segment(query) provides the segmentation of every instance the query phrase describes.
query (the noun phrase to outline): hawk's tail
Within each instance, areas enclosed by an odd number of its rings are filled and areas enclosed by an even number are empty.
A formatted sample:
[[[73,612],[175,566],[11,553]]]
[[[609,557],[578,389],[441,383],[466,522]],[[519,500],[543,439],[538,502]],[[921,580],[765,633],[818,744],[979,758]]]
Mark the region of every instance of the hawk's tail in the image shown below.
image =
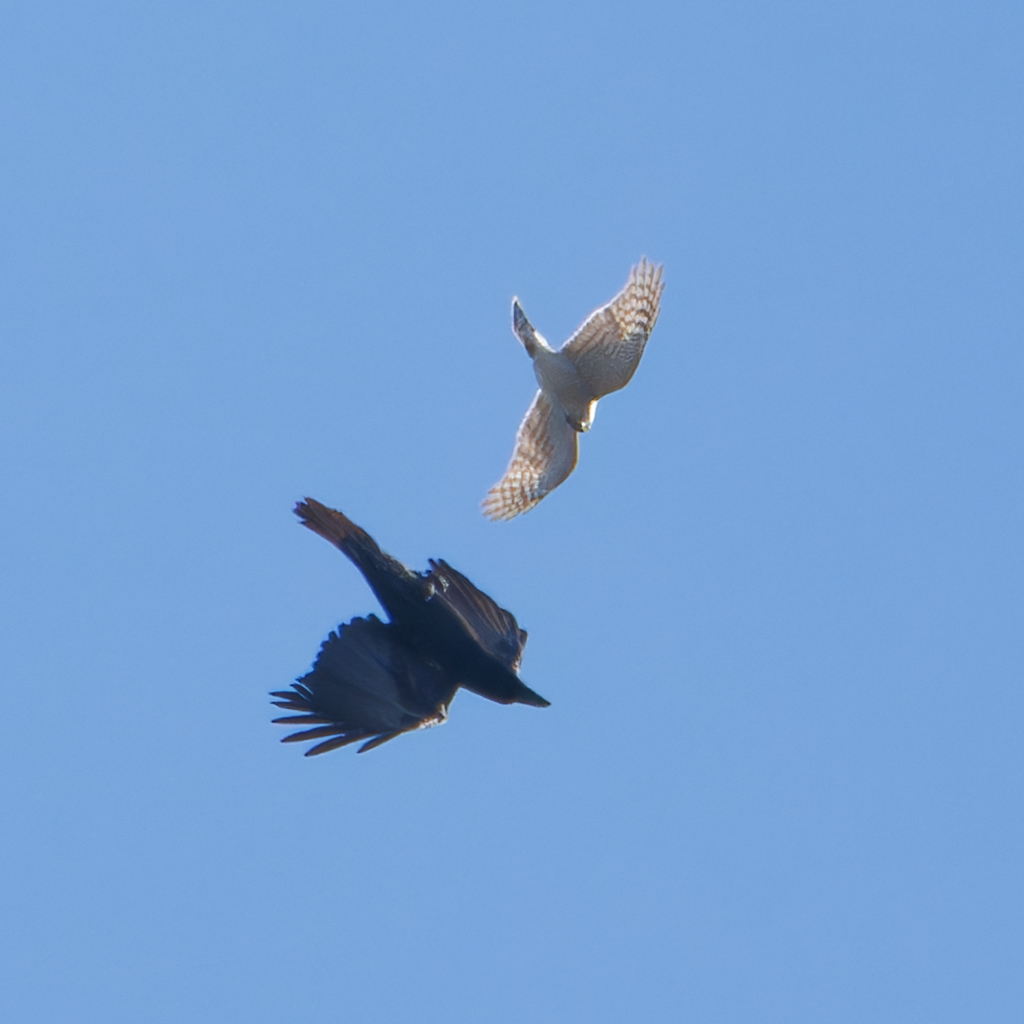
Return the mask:
[[[526,316],[519,302],[517,297],[513,297],[512,305],[513,333],[524,346],[531,359],[535,355],[538,345],[536,331]]]

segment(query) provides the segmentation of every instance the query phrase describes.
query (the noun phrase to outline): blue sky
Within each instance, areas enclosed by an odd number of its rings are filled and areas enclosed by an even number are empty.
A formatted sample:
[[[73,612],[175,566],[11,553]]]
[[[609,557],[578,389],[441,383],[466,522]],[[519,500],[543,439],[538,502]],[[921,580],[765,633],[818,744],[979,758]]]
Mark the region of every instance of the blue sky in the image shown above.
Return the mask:
[[[1,673],[8,696],[0,746],[3,797],[0,1015],[19,1022],[364,1021],[928,1022],[1010,1019],[1021,1003],[1024,608],[1022,513],[1024,15],[1013,4],[611,4],[12,3],[5,8],[0,47],[0,195]],[[447,724],[357,757],[351,749],[309,760],[280,739],[266,694],[305,672],[330,628],[377,606],[356,569],[291,516],[305,494],[342,509],[413,568],[440,555],[515,613],[530,634],[521,675],[552,707],[502,707],[462,692]],[[554,343],[616,292],[641,254],[665,265],[663,313],[632,384],[603,402],[574,476],[532,513],[507,525],[484,521],[477,504],[503,470],[535,381],[509,326],[512,294]]]

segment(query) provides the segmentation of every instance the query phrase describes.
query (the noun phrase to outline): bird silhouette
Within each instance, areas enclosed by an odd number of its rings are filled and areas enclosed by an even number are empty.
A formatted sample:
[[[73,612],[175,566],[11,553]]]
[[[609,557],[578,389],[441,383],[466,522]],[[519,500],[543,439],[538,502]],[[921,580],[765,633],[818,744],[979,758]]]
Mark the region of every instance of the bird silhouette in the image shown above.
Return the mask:
[[[339,548],[361,572],[391,619],[387,624],[372,615],[338,627],[323,644],[311,671],[294,682],[291,689],[272,693],[274,705],[300,714],[275,719],[275,723],[313,726],[285,737],[283,742],[321,740],[305,753],[307,757],[359,741],[365,741],[359,750],[366,751],[403,733],[445,722],[449,704],[460,686],[498,703],[546,707],[550,703],[525,685],[517,675],[527,635],[510,612],[506,611],[443,560],[429,560],[430,572],[415,572],[381,550],[371,536],[338,511],[307,497],[294,508],[304,525]]]

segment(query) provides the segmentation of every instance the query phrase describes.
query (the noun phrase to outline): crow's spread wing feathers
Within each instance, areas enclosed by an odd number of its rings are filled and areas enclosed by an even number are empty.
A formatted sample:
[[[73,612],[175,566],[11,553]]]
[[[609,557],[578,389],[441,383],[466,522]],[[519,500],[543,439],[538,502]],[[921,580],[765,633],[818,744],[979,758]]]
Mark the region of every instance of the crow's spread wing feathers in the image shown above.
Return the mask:
[[[284,742],[318,739],[326,740],[307,751],[307,756],[322,753],[352,742],[367,740],[361,750],[369,749],[401,733],[444,722],[456,687],[435,664],[414,656],[397,639],[393,628],[372,617],[356,619],[331,634],[322,646],[312,670],[294,684],[291,690],[274,693],[276,706],[303,714],[275,719],[277,723],[307,725],[314,727],[288,736]]]

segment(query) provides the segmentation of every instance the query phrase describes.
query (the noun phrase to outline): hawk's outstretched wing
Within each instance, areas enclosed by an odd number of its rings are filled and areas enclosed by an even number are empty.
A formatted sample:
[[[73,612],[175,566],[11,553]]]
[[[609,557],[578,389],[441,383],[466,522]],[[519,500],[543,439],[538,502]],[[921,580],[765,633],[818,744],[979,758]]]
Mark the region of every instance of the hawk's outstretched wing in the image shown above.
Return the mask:
[[[364,740],[360,753],[406,732],[445,722],[448,706],[457,687],[436,664],[413,655],[396,638],[394,628],[373,617],[356,619],[332,632],[321,648],[312,670],[292,685],[292,689],[273,693],[275,705],[301,714],[274,719],[276,723],[314,726],[285,737],[283,741],[323,740],[305,752],[308,757]]]
[[[458,618],[466,632],[486,651],[514,672],[518,671],[528,634],[519,627],[515,617],[474,585],[464,576],[444,561],[431,559],[428,581],[434,589],[430,600],[443,601]]]
[[[626,286],[612,301],[592,312],[560,350],[569,357],[594,400],[624,387],[629,381],[637,368],[647,340],[658,317],[663,285],[661,281],[662,268],[653,266],[644,259],[632,271]]]
[[[569,476],[577,461],[577,434],[543,391],[538,391],[519,428],[512,457],[504,476],[489,492],[482,504],[485,515],[493,519],[510,519],[530,509]]]

